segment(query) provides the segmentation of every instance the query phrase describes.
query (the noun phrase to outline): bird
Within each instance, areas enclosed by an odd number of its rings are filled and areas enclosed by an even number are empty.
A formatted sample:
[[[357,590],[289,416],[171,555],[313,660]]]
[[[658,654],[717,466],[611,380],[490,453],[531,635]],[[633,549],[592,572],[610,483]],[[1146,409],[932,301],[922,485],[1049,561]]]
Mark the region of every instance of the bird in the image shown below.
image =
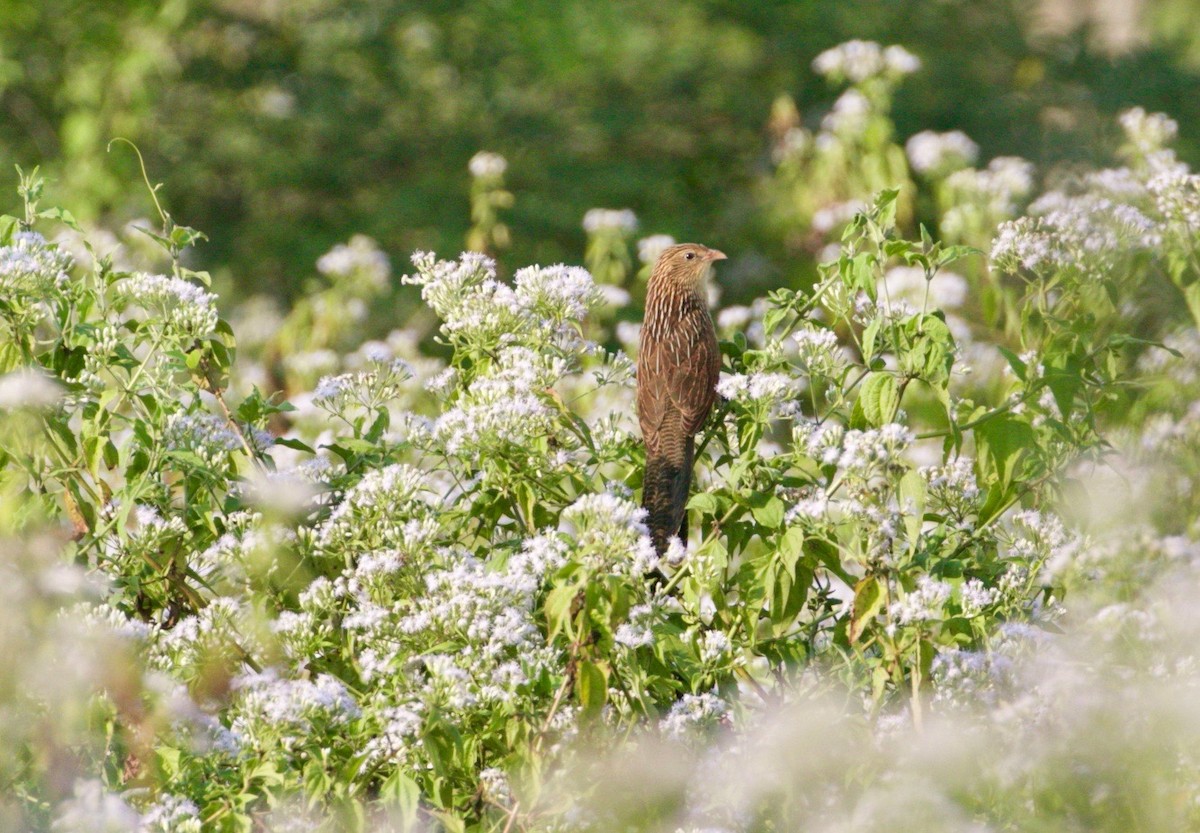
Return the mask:
[[[637,413],[646,451],[642,501],[653,546],[658,555],[664,555],[672,535],[687,543],[686,507],[694,463],[695,438],[715,403],[720,364],[720,353],[716,332],[707,305],[705,283],[715,261],[727,259],[725,253],[696,243],[681,243],[666,248],[659,256],[649,278],[643,325],[640,334],[637,373]]]

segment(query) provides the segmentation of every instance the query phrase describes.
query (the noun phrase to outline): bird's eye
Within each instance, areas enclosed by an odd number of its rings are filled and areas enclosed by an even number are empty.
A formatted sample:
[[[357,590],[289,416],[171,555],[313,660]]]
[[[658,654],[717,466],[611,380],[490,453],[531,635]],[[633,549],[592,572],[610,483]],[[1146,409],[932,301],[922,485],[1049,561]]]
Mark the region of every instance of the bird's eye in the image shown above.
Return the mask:
[[[695,253],[690,251],[685,254],[685,259],[689,260],[693,260],[695,257]]]

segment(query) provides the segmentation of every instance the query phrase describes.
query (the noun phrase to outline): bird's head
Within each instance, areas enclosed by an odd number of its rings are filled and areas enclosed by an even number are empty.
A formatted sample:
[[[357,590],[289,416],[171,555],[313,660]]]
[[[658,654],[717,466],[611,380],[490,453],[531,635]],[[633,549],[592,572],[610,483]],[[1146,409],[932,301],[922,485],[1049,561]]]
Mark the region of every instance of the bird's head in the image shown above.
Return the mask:
[[[676,287],[698,291],[710,271],[713,261],[726,259],[726,255],[720,251],[693,243],[683,243],[670,246],[663,251],[657,260],[650,279],[651,283],[666,282]]]

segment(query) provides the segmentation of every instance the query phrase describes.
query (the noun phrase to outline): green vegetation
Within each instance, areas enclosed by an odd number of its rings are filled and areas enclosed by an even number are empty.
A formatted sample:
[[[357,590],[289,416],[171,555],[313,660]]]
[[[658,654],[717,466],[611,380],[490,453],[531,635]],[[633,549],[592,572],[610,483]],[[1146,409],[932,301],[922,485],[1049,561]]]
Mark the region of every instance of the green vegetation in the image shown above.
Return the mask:
[[[1062,58],[1063,38],[1030,42],[1020,9],[897,4],[865,24],[856,5],[554,6],[429,7],[305,4],[101,6],[85,33],[72,5],[9,8],[12,66],[42,67],[21,85],[33,108],[79,108],[69,130],[4,132],[39,142],[56,184],[23,165],[13,210],[0,221],[0,652],[0,828],[39,831],[576,831],[1187,830],[1200,828],[1196,577],[1200,576],[1200,178],[1185,161],[1190,125],[1138,106],[1083,104],[1038,129],[1081,140],[1039,153],[1020,119],[1001,130],[957,130],[997,112],[1042,113],[1089,53]],[[717,410],[699,435],[690,542],[656,556],[637,502],[645,458],[633,415],[639,295],[668,234],[687,235],[731,253],[710,293],[723,359]],[[995,61],[962,61],[959,91],[993,72],[1010,71],[1014,95],[975,96],[945,125],[932,116],[955,92],[938,78],[980,43],[947,33],[990,31]],[[855,39],[788,63],[779,57],[851,24],[906,32],[905,47]],[[39,65],[37,39],[55,36],[78,50]],[[262,293],[313,273],[287,304]],[[1141,49],[1106,66],[1146,68],[1155,50]],[[153,219],[104,230],[134,205]],[[401,268],[388,255],[428,243]],[[212,144],[172,145],[190,130]]]

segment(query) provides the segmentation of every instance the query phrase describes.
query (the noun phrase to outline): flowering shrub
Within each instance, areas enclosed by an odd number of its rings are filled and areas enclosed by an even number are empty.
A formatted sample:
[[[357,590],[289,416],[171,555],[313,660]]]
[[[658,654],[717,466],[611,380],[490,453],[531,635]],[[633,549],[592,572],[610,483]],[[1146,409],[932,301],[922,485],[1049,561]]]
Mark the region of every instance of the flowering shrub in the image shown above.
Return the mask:
[[[1032,200],[1033,173],[1010,159],[975,170],[977,148],[966,136],[919,134],[907,143],[908,161],[942,211],[940,237],[904,226],[913,189],[886,115],[893,86],[920,64],[905,50],[855,42],[820,55],[815,67],[862,98],[840,102],[810,150],[779,158],[780,184],[798,185],[789,166],[825,170],[831,187],[809,191],[789,222],[822,235],[828,256],[811,288],[775,290],[753,307],[718,310],[724,360],[718,409],[699,437],[691,541],[655,554],[637,500],[643,457],[633,418],[636,339],[605,316],[631,268],[632,213],[598,210],[585,217],[594,268],[528,266],[504,281],[489,255],[415,253],[408,276],[436,323],[362,343],[353,325],[392,276],[388,258],[361,236],[317,262],[326,283],[284,318],[242,309],[245,320],[274,320],[274,332],[240,348],[203,275],[187,270],[182,255],[198,233],[161,214],[157,240],[169,275],[125,268],[80,236],[69,213],[41,208],[37,174],[21,178],[25,214],[0,220],[0,494],[0,532],[13,541],[0,586],[7,608],[0,643],[24,659],[0,676],[0,743],[18,753],[0,764],[0,814],[14,826],[50,830],[349,829],[531,830],[868,829],[899,812],[914,830],[1027,826],[1042,817],[1093,829],[1181,829],[1196,822],[1195,709],[1160,697],[1194,684],[1195,614],[1171,583],[1195,575],[1200,368],[1196,315],[1195,178],[1169,151],[1170,122],[1133,110],[1124,120],[1127,167],[1085,174]],[[503,248],[504,159],[482,153],[471,162],[477,248]],[[645,264],[665,241],[656,234],[637,244]],[[1141,722],[1126,720],[1152,692],[1161,692]],[[870,182],[839,175],[873,159]],[[1154,291],[1174,292],[1185,302],[1155,306]],[[1136,761],[1133,783],[1113,764]]]

